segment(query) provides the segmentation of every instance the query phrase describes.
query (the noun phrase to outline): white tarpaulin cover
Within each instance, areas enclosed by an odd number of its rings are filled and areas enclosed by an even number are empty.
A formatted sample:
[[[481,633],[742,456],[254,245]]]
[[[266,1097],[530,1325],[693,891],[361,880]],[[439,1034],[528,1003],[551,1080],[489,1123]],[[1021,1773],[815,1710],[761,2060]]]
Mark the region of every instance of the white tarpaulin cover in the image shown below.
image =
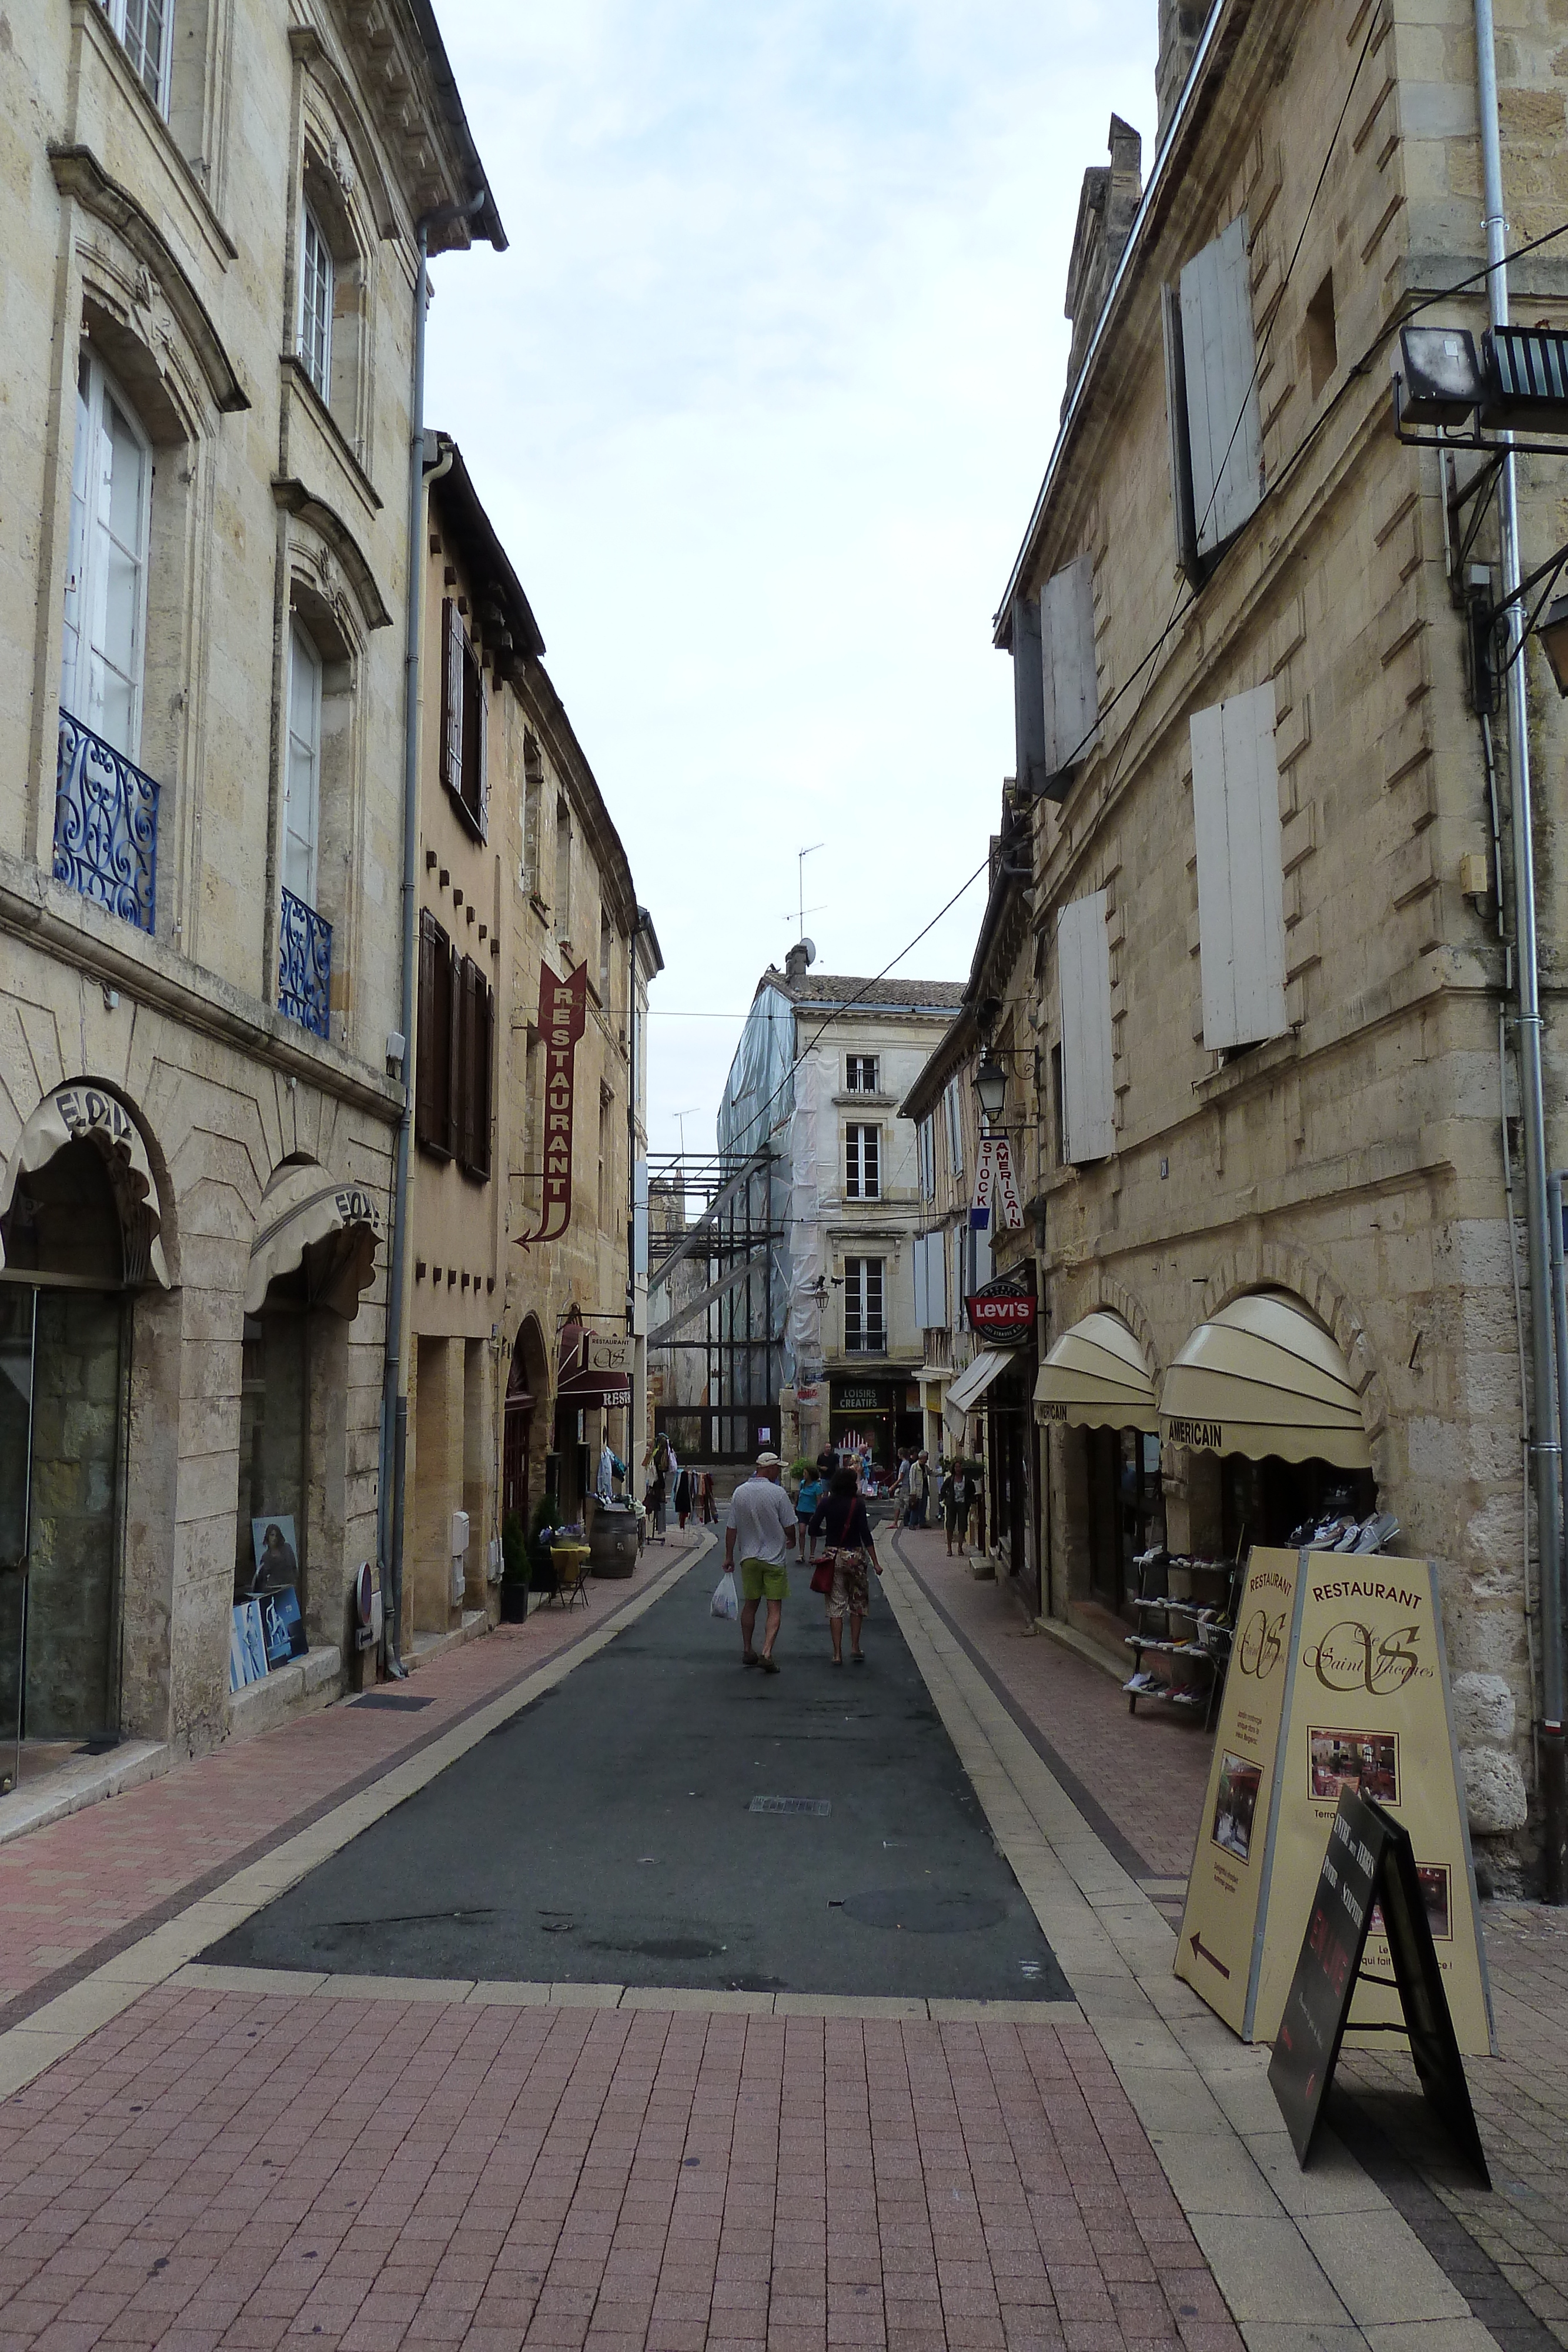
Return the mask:
[[[1037,1420],[1077,1427],[1134,1428],[1155,1433],[1160,1425],[1154,1387],[1139,1342],[1118,1316],[1096,1310],[1061,1334],[1052,1345],[1039,1373],[1034,1393]]]
[[[1301,1462],[1316,1458],[1347,1470],[1371,1467],[1357,1383],[1336,1342],[1296,1302],[1279,1293],[1259,1293],[1234,1299],[1192,1334],[1165,1375],[1160,1400],[1161,1441],[1217,1454]]]
[[[10,1212],[22,1176],[40,1170],[74,1140],[90,1141],[102,1157],[118,1207],[125,1240],[127,1281],[143,1280],[148,1271],[163,1288],[171,1286],[159,1236],[161,1220],[159,1196],[144,1141],[133,1118],[115,1096],[83,1082],[57,1087],[32,1113],[12,1152],[0,1184],[0,1219]]]
[[[332,1179],[327,1170],[312,1163],[285,1166],[273,1176],[261,1202],[251,1255],[244,1305],[246,1315],[259,1313],[271,1281],[297,1270],[310,1247],[337,1235],[343,1238],[318,1269],[313,1299],[352,1319],[361,1293],[373,1279],[375,1252],[381,1237],[382,1215],[373,1196],[362,1186]]]
[[[1015,1358],[1009,1352],[988,1349],[980,1351],[949,1386],[944,1402],[945,1416],[950,1412],[960,1417],[973,1410],[992,1381]]]

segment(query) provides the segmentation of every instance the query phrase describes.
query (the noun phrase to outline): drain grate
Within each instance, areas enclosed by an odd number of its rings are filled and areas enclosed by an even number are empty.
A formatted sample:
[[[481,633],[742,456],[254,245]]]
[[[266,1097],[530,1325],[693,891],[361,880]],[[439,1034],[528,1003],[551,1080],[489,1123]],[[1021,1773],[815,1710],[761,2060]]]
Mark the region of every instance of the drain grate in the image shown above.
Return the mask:
[[[753,1813],[797,1815],[824,1817],[831,1813],[831,1801],[825,1799],[774,1796],[757,1796],[750,1801],[748,1811]]]
[[[411,1711],[423,1708],[434,1703],[434,1696],[378,1691],[364,1694],[352,1701],[351,1705],[357,1707],[397,1711]]]

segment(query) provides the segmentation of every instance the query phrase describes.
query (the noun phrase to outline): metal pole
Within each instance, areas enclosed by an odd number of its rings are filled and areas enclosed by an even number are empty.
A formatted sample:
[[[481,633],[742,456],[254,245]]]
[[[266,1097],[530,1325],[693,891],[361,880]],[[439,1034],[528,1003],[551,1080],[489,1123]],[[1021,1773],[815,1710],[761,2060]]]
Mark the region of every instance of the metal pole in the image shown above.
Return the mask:
[[[1521,1151],[1525,1171],[1531,1334],[1532,1454],[1542,1593],[1542,1794],[1545,1817],[1544,1891],[1553,1903],[1565,1898],[1565,1851],[1568,1847],[1568,1777],[1564,1769],[1562,1580],[1561,1463],[1553,1342],[1535,887],[1524,638],[1526,617],[1517,593],[1521,580],[1516,458],[1510,446],[1498,485],[1502,596],[1507,604],[1510,800],[1513,850]],[[1492,0],[1474,0],[1490,312],[1493,326],[1505,325],[1509,317],[1505,223]]]

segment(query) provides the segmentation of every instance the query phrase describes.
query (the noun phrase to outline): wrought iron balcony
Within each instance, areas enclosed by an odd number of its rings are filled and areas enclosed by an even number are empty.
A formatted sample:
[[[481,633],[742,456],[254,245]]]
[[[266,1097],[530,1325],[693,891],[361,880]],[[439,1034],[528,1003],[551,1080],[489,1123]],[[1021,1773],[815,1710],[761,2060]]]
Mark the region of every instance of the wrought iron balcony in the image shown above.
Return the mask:
[[[63,709],[59,715],[53,876],[139,928],[152,933],[154,925],[159,787],[155,781]]]
[[[329,1038],[330,1009],[331,925],[285,887],[281,893],[280,955],[278,1005],[281,1012],[323,1040]]]

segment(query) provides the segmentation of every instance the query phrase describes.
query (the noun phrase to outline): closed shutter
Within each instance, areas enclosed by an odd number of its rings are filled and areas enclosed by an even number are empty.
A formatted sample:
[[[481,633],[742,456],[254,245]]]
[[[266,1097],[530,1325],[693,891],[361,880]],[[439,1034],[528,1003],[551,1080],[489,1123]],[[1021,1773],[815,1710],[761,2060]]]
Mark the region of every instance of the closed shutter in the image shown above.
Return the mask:
[[[1173,517],[1176,555],[1180,566],[1197,584],[1199,574],[1197,551],[1191,454],[1188,432],[1180,294],[1168,286],[1161,289],[1164,335],[1166,385]]]
[[[929,1309],[927,1236],[916,1235],[914,1242],[913,1259],[915,1328],[918,1331],[931,1327],[936,1319]]]
[[[930,1321],[933,1328],[946,1328],[948,1323],[948,1308],[946,1283],[946,1234],[939,1229],[926,1236],[927,1265],[926,1285],[930,1308]]]
[[[444,787],[461,800],[463,772],[465,634],[454,598],[443,598],[442,719],[441,723],[441,772]]]
[[[1060,912],[1057,938],[1061,1028],[1063,1106],[1067,1160],[1079,1163],[1107,1157],[1113,1149],[1113,1086],[1109,953],[1106,928],[1106,894],[1102,890],[1068,904]]]
[[[1051,780],[1059,780],[1088,755],[1098,716],[1098,705],[1092,599],[1092,559],[1087,551],[1046,582],[1040,593],[1040,609],[1045,764]]]
[[[1251,304],[1247,223],[1243,214],[1183,268],[1180,279],[1180,310],[1196,543],[1199,555],[1217,551],[1240,529],[1259,505],[1261,494],[1261,442],[1256,382],[1257,350]]]
[[[477,984],[476,998],[476,1172],[487,1180],[491,1172],[491,1146],[494,1085],[493,1073],[495,1041],[494,991],[481,977]]]
[[[1038,791],[1046,777],[1040,614],[1038,602],[1029,596],[1018,597],[1013,609],[1011,641],[1015,707],[1016,782],[1021,791]]]
[[[1286,1032],[1282,863],[1274,732],[1274,691],[1272,682],[1194,714],[1190,722],[1205,1045],[1222,1050],[1279,1035]]]
[[[487,727],[487,697],[485,685],[483,668],[478,668],[475,679],[477,716],[477,749],[476,808],[479,835],[482,841],[487,841],[488,821]]]
[[[445,1149],[455,1157],[461,1146],[462,965],[455,946],[448,950],[446,990],[447,1034]]]
[[[423,909],[420,916],[415,1074],[415,1140],[428,1148],[437,1145],[437,1096],[436,958],[445,949],[444,936],[432,917]]]

